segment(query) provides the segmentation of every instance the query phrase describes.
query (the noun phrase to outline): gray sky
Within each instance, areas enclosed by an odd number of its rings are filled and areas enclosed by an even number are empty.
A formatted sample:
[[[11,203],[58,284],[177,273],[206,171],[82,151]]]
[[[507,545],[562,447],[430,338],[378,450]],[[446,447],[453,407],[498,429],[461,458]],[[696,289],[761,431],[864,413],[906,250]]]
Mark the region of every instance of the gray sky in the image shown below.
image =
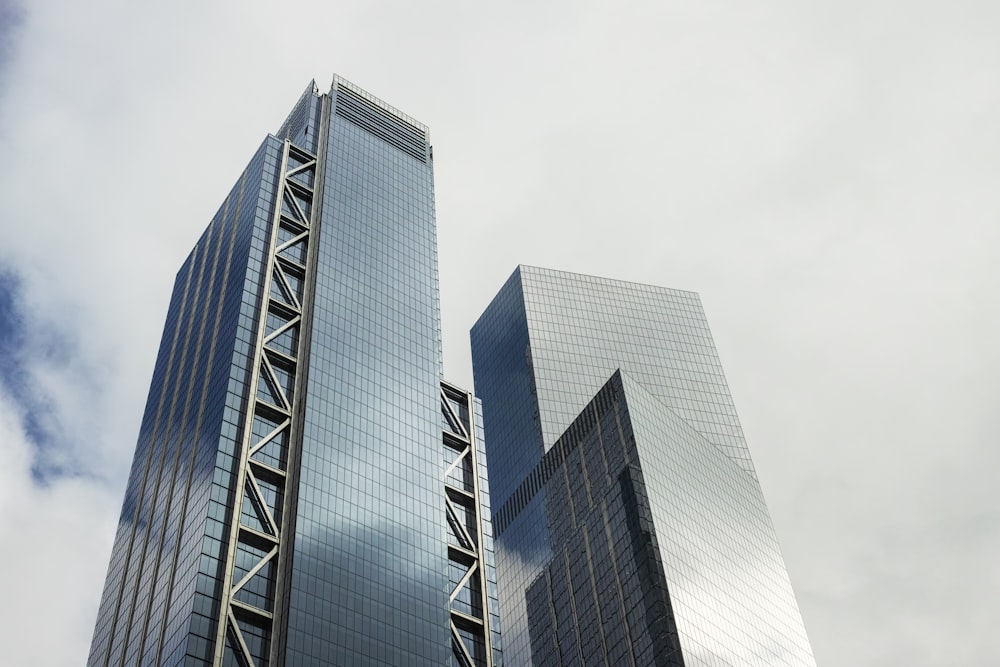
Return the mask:
[[[85,659],[173,274],[266,132],[274,131],[311,77],[325,90],[335,71],[431,126],[435,155],[446,373],[455,382],[471,384],[467,330],[518,262],[699,291],[705,305],[820,665],[1000,665],[1000,503],[997,498],[1000,373],[1000,272],[1000,4],[995,2],[903,0],[571,2],[126,2],[122,0],[0,0],[0,536],[0,644],[10,665],[78,665]]]

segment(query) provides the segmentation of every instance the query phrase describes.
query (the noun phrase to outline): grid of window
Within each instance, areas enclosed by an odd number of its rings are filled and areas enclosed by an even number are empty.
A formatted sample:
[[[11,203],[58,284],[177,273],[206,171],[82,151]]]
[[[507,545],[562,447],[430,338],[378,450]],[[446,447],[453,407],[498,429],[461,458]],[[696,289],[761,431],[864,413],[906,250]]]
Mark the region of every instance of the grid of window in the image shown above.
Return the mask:
[[[484,402],[484,426],[487,437],[492,496],[495,506],[502,506],[520,483],[531,471],[543,453],[541,431],[539,426],[534,376],[532,370],[527,321],[521,283],[521,272],[516,270],[499,291],[490,305],[473,327],[470,334],[475,376],[476,393]]]
[[[239,333],[257,289],[253,249],[273,194],[276,147],[270,139],[263,144],[178,273],[127,490],[89,660],[90,665],[151,664],[180,664],[188,651],[188,664],[202,664],[209,659],[219,596],[213,582],[217,579],[221,528],[232,501],[226,497],[245,377],[247,347]]]
[[[491,479],[497,509],[497,560],[506,658],[514,664],[560,664],[813,665],[802,623],[704,315],[697,294],[519,266],[471,330],[476,390],[483,397]],[[600,389],[620,368],[640,406],[630,413],[624,403],[607,403],[616,390]]]
[[[621,374],[637,454],[646,482],[650,507],[688,667],[733,664],[761,667],[774,665],[811,666],[815,663],[760,487],[744,471],[632,377]]]
[[[485,561],[483,565],[486,574],[487,590],[487,608],[493,653],[493,667],[502,667],[502,628],[499,607],[499,600],[495,558],[495,533],[492,523],[491,496],[484,435],[482,411],[482,402],[477,398],[473,398],[475,444],[477,448],[479,499],[482,525],[481,530],[483,537],[483,549]]]
[[[553,558],[526,591],[533,663],[683,667],[681,648],[639,467],[605,455],[596,439],[567,459],[565,474],[553,479],[551,508],[561,501],[572,502],[572,529],[560,538]],[[622,444],[621,413],[616,405],[601,414],[600,432]],[[588,470],[585,459],[596,465]]]
[[[440,342],[432,168],[350,121],[331,114],[321,218],[319,222],[315,295],[291,576],[285,664],[417,665],[446,664],[451,646],[448,630],[446,539],[441,505]]]
[[[284,664],[455,665],[449,611],[447,522],[442,506],[440,390],[441,356],[432,165],[426,127],[337,77],[329,97],[309,85],[275,137],[268,137],[177,276],[92,646],[91,665],[162,664],[245,665],[234,646],[261,666],[277,654]],[[489,618],[493,665],[500,665],[499,611],[481,420],[473,419],[478,463],[460,471],[463,480],[479,487],[481,558],[473,587],[460,593],[454,607]],[[323,169],[290,172],[288,192],[277,193],[284,140],[317,154]],[[315,204],[322,213],[304,242],[296,225],[272,226],[276,205],[286,214]],[[288,414],[279,410],[295,391],[303,404],[301,442],[283,426]],[[304,267],[313,252],[317,261],[313,308],[299,319],[296,309],[311,288]],[[473,653],[486,660],[484,635],[466,625],[456,629]],[[270,364],[258,381],[255,354],[262,325]],[[287,562],[273,557],[273,539],[278,528],[290,538]],[[283,268],[266,275],[272,234],[276,232]],[[273,636],[261,619],[273,613],[284,624]],[[457,406],[463,420],[479,416],[480,404]],[[228,577],[241,582],[230,603],[222,591]],[[241,487],[247,468],[260,472],[249,487]],[[244,433],[262,445],[244,454]],[[471,531],[477,515],[456,509]],[[322,202],[299,196],[315,188]],[[298,484],[285,489],[284,474]]]
[[[624,369],[753,476],[753,465],[699,298],[696,293],[524,266],[520,270],[538,400],[539,418],[547,450],[616,369]]]
[[[317,153],[322,100],[314,80],[307,87],[280,128],[274,135],[279,139],[288,140],[294,145],[300,147],[313,154]],[[312,187],[312,183],[306,182],[305,186]]]

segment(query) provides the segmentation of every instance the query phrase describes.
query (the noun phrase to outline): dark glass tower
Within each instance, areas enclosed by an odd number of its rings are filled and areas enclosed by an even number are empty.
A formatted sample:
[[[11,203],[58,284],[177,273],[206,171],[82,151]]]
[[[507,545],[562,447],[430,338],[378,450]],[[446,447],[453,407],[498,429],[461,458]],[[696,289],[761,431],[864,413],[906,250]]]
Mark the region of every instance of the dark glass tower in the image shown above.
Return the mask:
[[[490,466],[505,659],[515,665],[700,666],[814,666],[814,660],[750,456],[698,296],[693,293],[522,266],[515,271],[471,330],[476,389],[483,400]]]
[[[424,126],[338,77],[326,95],[310,84],[277,134],[267,137],[178,273],[131,470],[88,665],[439,665],[484,666],[500,664],[488,497],[477,404],[470,394],[441,382],[440,325],[431,146]]]

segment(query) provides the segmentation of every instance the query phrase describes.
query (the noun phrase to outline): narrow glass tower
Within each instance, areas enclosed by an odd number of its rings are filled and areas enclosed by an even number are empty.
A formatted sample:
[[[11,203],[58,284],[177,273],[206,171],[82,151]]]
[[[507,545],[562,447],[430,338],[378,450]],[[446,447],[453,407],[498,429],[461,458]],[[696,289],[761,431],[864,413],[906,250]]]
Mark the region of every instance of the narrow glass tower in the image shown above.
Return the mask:
[[[815,664],[771,522],[697,293],[522,266],[515,271],[471,330],[476,389],[483,401],[491,479],[505,659],[515,665],[811,667]]]
[[[470,394],[442,382],[437,257],[431,148],[426,127],[337,76],[326,95],[310,84],[279,131],[265,139],[177,275],[123,506],[88,662],[91,666],[158,665],[439,665],[488,666],[500,663],[488,493],[477,405]]]

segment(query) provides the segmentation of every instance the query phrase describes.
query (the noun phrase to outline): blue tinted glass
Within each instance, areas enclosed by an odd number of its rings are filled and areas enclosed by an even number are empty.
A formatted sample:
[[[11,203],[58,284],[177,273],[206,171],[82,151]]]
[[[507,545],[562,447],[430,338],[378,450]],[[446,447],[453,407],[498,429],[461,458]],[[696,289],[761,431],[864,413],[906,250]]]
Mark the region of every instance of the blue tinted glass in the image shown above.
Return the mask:
[[[493,494],[496,551],[505,657],[513,664],[814,665],[813,658],[736,414],[697,294],[529,267],[519,267],[471,330],[477,393],[482,397]]]

